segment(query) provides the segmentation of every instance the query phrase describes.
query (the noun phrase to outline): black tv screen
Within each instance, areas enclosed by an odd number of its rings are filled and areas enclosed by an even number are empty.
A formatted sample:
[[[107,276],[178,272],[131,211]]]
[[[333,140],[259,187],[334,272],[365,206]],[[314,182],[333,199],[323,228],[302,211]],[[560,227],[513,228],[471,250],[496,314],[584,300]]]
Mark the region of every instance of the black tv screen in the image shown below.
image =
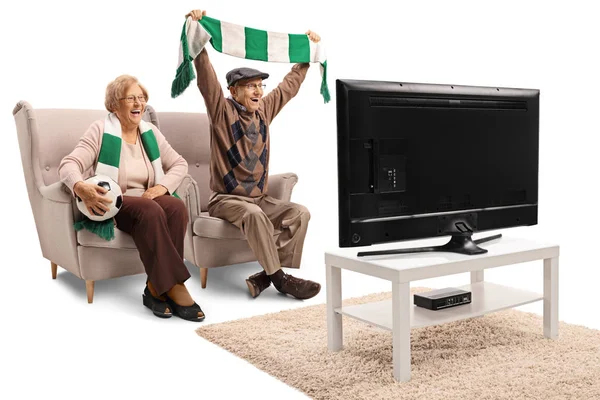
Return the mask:
[[[338,149],[339,246],[346,247],[448,235],[536,224],[538,195],[539,90],[354,80],[336,80]]]

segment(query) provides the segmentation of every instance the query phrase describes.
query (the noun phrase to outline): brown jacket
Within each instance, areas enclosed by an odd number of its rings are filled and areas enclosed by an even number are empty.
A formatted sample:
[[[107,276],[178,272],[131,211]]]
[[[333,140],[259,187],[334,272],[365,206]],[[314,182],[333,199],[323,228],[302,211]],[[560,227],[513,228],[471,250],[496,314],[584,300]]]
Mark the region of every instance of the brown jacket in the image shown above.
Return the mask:
[[[243,110],[234,100],[225,98],[223,91],[205,49],[194,59],[197,75],[197,83],[205,102],[210,122],[211,138],[210,189],[216,193],[257,197],[267,192],[270,143],[269,136],[269,125],[285,104],[297,94],[309,67],[309,63],[295,64],[279,85],[260,100],[258,112],[254,113]]]

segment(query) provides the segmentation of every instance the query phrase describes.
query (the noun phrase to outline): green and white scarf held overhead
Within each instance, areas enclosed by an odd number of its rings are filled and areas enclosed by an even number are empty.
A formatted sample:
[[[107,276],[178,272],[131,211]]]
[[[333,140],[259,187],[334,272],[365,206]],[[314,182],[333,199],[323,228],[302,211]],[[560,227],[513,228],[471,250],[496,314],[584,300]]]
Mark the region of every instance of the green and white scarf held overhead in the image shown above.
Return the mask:
[[[306,34],[293,34],[270,32],[237,25],[215,19],[204,15],[200,21],[195,21],[189,16],[183,27],[180,41],[179,62],[175,78],[172,84],[171,94],[173,98],[183,93],[195,77],[194,70],[192,63],[207,43],[210,42],[214,49],[222,53],[241,58],[271,62],[296,63],[318,62],[320,64],[322,79],[320,92],[326,103],[330,101],[330,95],[327,83],[327,64],[324,46],[321,41],[317,43],[311,42]]]

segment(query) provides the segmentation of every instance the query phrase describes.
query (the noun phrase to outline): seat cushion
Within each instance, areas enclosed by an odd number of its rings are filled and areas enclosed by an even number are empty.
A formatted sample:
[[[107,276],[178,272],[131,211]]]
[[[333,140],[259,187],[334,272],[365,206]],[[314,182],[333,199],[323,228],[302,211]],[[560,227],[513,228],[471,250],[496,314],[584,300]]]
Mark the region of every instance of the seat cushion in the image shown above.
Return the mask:
[[[101,238],[97,235],[85,229],[83,229],[77,232],[77,238],[78,244],[82,246],[107,248],[130,249],[137,249],[132,237],[128,234],[120,230],[115,228],[115,239],[108,241]]]
[[[234,225],[222,219],[209,216],[208,212],[202,212],[201,215],[196,218],[193,224],[193,232],[195,236],[197,236],[217,239],[246,240],[240,229]],[[282,232],[278,230],[274,230],[274,236],[277,236]]]

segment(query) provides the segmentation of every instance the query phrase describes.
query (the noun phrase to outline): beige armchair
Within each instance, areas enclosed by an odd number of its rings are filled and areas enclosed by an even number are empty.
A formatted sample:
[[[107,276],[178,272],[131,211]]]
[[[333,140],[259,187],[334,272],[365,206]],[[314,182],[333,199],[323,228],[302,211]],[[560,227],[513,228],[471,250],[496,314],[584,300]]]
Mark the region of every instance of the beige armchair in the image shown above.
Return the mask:
[[[88,303],[93,303],[94,281],[142,273],[144,269],[136,247],[130,235],[116,229],[114,241],[106,241],[85,230],[77,232],[73,229],[73,222],[82,218],[68,189],[60,182],[57,171],[61,159],[73,149],[81,136],[93,121],[104,118],[106,111],[99,110],[51,109],[33,109],[29,103],[21,100],[13,110],[17,131],[24,176],[43,256],[51,262],[52,279],[56,279],[57,267],[60,266],[86,282]],[[189,172],[177,191],[191,213],[184,250],[185,258],[200,268],[202,288],[206,287],[207,268],[229,265],[256,260],[244,237],[236,227],[225,221],[208,216],[206,208],[210,194],[209,183],[209,163],[210,157],[208,120],[206,114],[194,113],[158,113],[149,105],[143,117],[158,127],[176,151],[188,161]],[[269,194],[277,198],[289,200],[297,178],[294,173],[269,176]]]
[[[207,272],[209,268],[224,266],[257,260],[244,237],[238,228],[226,221],[208,216],[207,210],[208,200],[211,193],[209,186],[210,142],[208,115],[201,113],[191,113],[159,112],[159,116],[161,132],[166,136],[170,143],[188,162],[189,168],[188,173],[193,179],[191,183],[193,187],[188,190],[191,227],[188,229],[185,250],[185,258],[200,268],[201,284],[204,289],[207,283]],[[298,180],[297,174],[292,173],[281,174],[269,176],[269,195],[279,199],[289,201],[294,187]],[[280,231],[274,231],[275,237],[279,235]]]

